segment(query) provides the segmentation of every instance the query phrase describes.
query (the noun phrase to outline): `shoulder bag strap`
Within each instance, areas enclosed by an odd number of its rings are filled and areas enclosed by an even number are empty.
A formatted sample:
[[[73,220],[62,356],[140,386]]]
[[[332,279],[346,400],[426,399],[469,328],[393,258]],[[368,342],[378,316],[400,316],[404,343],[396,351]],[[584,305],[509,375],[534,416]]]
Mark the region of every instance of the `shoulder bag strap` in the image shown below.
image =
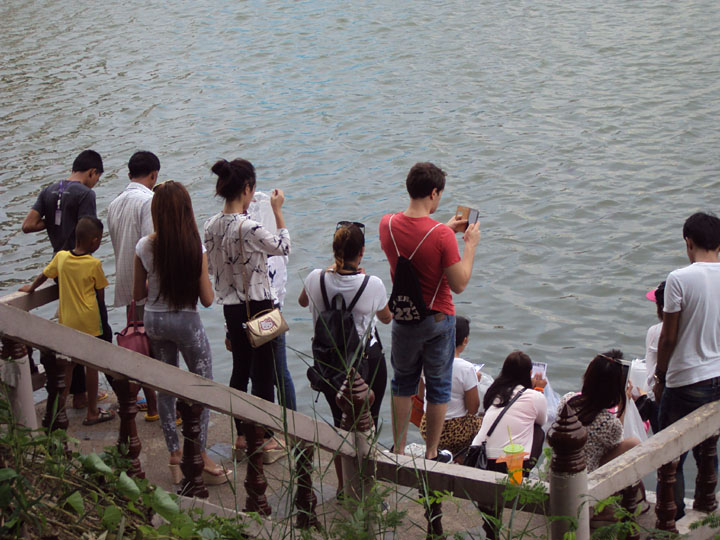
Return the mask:
[[[505,413],[514,402],[522,395],[526,388],[523,388],[509,401],[500,413],[488,431],[486,435],[486,440],[491,436],[495,428]]]
[[[370,276],[366,274],[361,285],[356,294],[353,298],[350,304],[347,309],[347,311],[352,312],[357,302],[364,291],[370,278]]]
[[[247,316],[248,322],[251,318],[249,303],[250,303],[249,293],[249,289],[245,269],[245,259],[243,245],[244,244],[242,226],[245,220],[242,220],[239,227],[239,243],[241,259],[242,268],[240,272],[242,278],[244,291],[245,301]]]

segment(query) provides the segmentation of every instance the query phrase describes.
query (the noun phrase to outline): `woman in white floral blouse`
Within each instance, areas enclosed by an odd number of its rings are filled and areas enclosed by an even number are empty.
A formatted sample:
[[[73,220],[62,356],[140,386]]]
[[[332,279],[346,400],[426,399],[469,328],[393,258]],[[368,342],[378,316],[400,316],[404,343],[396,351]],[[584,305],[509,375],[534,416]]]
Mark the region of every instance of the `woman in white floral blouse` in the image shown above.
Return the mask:
[[[218,303],[222,305],[232,349],[233,365],[230,386],[247,392],[248,382],[252,380],[252,394],[270,402],[274,402],[274,384],[275,380],[272,341],[257,348],[251,347],[242,325],[248,319],[246,306],[248,302],[251,316],[268,309],[272,309],[277,300],[276,294],[270,284],[267,268],[267,256],[288,255],[290,251],[290,239],[281,210],[284,199],[284,193],[278,189],[273,190],[270,201],[277,227],[276,234],[249,218],[246,212],[255,194],[256,178],[253,164],[243,159],[236,159],[232,161],[220,160],[210,169],[217,175],[216,194],[224,199],[223,210],[208,220],[204,227],[204,240],[208,255],[209,271],[213,277]],[[236,448],[243,448],[244,425],[236,419],[238,437]]]

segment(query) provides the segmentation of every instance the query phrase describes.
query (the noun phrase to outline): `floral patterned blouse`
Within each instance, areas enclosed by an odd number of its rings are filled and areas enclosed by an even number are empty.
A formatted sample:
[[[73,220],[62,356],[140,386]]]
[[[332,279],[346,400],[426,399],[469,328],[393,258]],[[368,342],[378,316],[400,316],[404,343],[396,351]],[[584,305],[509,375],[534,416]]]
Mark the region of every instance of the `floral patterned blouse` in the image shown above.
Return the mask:
[[[600,466],[600,461],[605,454],[620,443],[623,438],[623,425],[617,415],[609,410],[603,410],[596,417],[591,424],[586,426],[588,438],[584,450],[588,472],[592,472]],[[572,398],[581,393],[570,392],[563,396],[558,407],[558,415],[565,404]]]
[[[209,273],[214,276],[214,285],[219,304],[235,304],[244,303],[246,296],[244,288],[243,279],[247,280],[250,300],[256,301],[270,300],[277,304],[277,295],[270,285],[267,267],[267,255],[288,255],[290,251],[290,238],[287,228],[279,229],[276,235],[259,223],[248,218],[246,214],[225,214],[220,212],[206,222],[204,228],[204,241],[208,257]]]

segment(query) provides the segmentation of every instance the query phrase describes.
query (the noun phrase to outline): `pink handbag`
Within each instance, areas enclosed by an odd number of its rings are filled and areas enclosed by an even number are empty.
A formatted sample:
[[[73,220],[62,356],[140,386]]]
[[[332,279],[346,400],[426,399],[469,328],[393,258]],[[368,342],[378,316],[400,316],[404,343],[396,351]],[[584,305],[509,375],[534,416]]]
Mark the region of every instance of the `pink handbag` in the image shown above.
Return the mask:
[[[121,347],[140,353],[150,357],[150,341],[148,336],[146,335],[143,321],[136,320],[135,312],[136,302],[133,300],[128,314],[127,325],[121,332],[117,333],[117,344]]]

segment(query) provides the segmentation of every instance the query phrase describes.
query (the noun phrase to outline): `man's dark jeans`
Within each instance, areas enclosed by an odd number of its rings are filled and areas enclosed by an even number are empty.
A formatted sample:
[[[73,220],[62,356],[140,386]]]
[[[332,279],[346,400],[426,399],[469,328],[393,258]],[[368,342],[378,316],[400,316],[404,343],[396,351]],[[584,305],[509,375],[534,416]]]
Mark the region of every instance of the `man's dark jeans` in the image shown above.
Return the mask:
[[[695,384],[676,388],[665,388],[661,400],[659,413],[660,427],[663,429],[682,418],[703,405],[720,399],[720,377],[715,377]],[[687,455],[687,451],[681,457],[677,468],[675,488],[675,500],[677,507],[676,519],[680,519],[685,514],[684,496],[685,492],[683,466]],[[696,464],[699,458],[696,446],[693,450]],[[717,456],[714,461],[714,469],[717,475],[718,467]]]

